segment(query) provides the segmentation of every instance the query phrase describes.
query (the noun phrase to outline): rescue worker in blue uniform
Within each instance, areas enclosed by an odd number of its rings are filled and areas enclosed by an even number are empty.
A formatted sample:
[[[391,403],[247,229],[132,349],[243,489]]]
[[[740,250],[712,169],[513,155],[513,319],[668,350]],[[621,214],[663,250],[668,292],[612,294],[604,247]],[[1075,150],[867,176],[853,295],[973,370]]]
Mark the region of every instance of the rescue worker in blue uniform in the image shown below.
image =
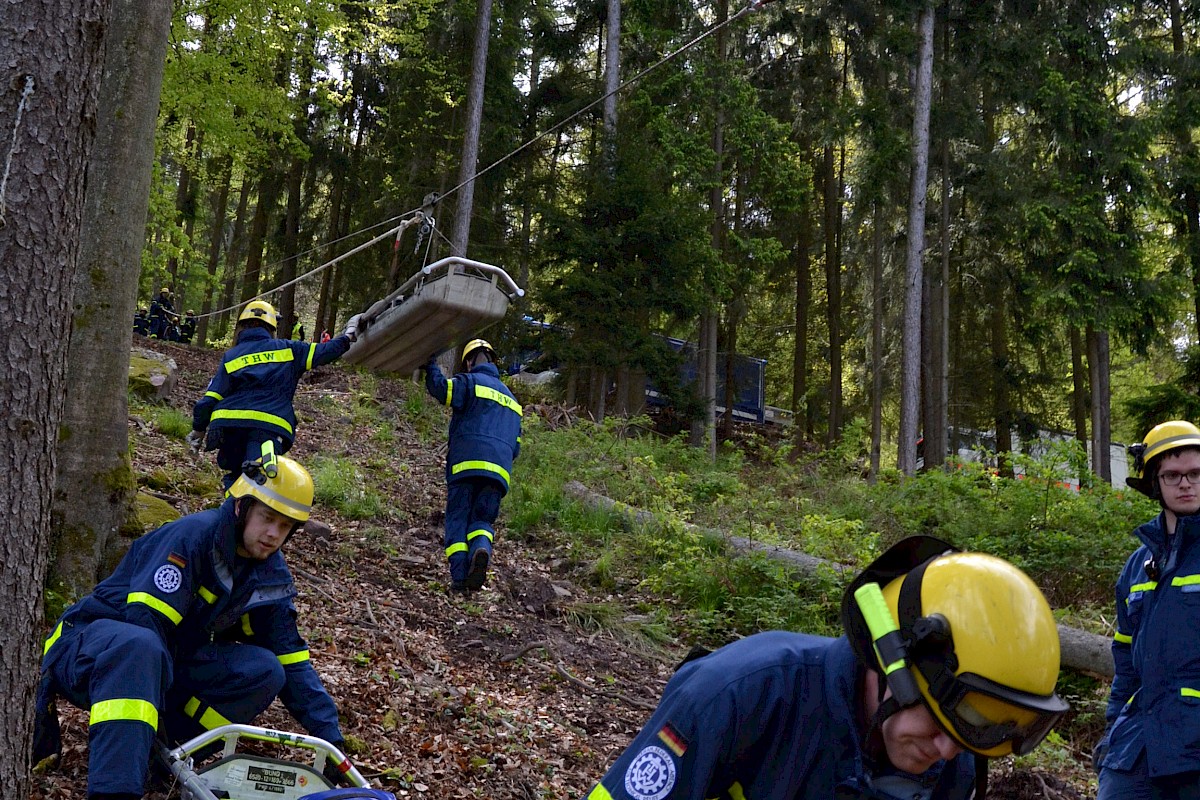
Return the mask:
[[[661,702],[645,727],[588,796],[589,800],[777,800],[851,798],[886,800],[965,800],[986,790],[986,758],[1029,752],[1041,741],[1068,706],[1053,693],[1059,666],[1059,643],[1052,611],[1034,583],[1011,564],[985,554],[960,552],[932,537],[912,537],[888,550],[851,583],[843,599],[842,618],[847,635],[836,639],[779,631],[756,634],[684,663],[668,683]]]
[[[94,800],[141,798],[146,780],[155,733],[177,743],[229,722],[249,723],[278,696],[307,732],[345,749],[336,707],[310,661],[308,647],[296,628],[295,588],[280,547],[309,516],[314,487],[309,473],[292,459],[281,457],[273,479],[260,470],[240,476],[221,507],[186,516],[136,540],[111,576],[63,614],[45,645],[35,731],[35,758],[40,760],[59,750],[58,722],[52,699],[56,695],[89,712],[88,796]]]
[[[446,468],[447,492],[444,545],[451,575],[451,590],[457,593],[482,589],[493,552],[496,520],[502,499],[510,488],[512,465],[520,450],[522,408],[500,379],[494,349],[484,339],[474,339],[463,348],[462,371],[450,379],[446,379],[432,356],[425,367],[426,389],[434,399],[452,408]]]
[[[1130,446],[1132,469],[1126,484],[1160,503],[1160,514],[1133,532],[1143,544],[1131,555],[1116,582],[1116,622],[1112,649],[1115,671],[1106,712],[1108,727],[1093,757],[1099,772],[1098,800],[1169,798],[1200,798],[1200,641],[1193,632],[1200,623],[1200,430],[1193,423],[1176,419],[1153,427],[1142,443]]]
[[[180,334],[180,341],[185,344],[191,344],[196,332],[197,320],[194,310],[188,310],[184,319],[179,328]]]
[[[138,308],[134,316],[133,325],[133,333],[142,336],[148,336],[150,333],[150,323],[146,308]]]
[[[150,334],[151,338],[167,339],[169,330],[177,316],[174,312],[170,289],[164,286],[157,297],[153,298],[150,307]]]
[[[262,460],[268,473],[273,470],[275,456],[288,452],[294,440],[296,421],[292,400],[304,371],[335,361],[345,354],[356,337],[359,315],[350,318],[344,334],[322,345],[274,338],[279,316],[268,302],[257,300],[247,304],[240,315],[235,331],[235,345],[225,352],[221,365],[193,410],[193,428],[186,440],[195,449],[217,450],[217,464],[226,471],[222,484],[227,490],[237,478],[244,463]]]

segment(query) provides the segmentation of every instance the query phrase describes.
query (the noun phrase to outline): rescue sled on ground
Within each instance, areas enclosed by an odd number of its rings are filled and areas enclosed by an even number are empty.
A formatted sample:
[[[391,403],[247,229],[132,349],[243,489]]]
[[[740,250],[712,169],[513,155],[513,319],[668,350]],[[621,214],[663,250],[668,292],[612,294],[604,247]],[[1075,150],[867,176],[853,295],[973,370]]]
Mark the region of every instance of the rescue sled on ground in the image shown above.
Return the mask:
[[[325,740],[303,734],[282,732],[251,725],[229,724],[208,731],[174,748],[169,748],[162,741],[155,741],[156,755],[164,767],[173,776],[182,800],[334,800],[341,798],[371,798],[396,800],[393,794],[370,788],[366,779],[335,746]],[[262,741],[312,751],[312,763],[303,763],[244,752],[236,752],[240,739]],[[334,789],[323,773],[327,763],[333,764],[355,788]],[[218,744],[224,744],[218,758],[199,767],[194,767],[193,756]]]
[[[380,371],[411,372],[424,364],[429,357],[477,335],[480,330],[504,317],[511,298],[523,296],[524,292],[502,268],[460,257],[448,257],[425,267],[391,294],[377,302],[362,314],[356,341],[342,360]]]

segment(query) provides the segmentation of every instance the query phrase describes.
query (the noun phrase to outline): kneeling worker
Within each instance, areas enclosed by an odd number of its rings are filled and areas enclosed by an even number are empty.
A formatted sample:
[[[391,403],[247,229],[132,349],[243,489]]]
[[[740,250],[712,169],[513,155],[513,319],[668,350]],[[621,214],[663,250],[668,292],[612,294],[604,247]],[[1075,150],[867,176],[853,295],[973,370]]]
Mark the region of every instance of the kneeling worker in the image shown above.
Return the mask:
[[[684,664],[667,684],[662,700],[649,722],[590,794],[588,800],[670,800],[806,798],[873,798],[877,800],[965,800],[986,790],[986,758],[1030,752],[1069,707],[1054,692],[1059,666],[1059,640],[1051,610],[1037,587],[1025,574],[1001,559],[978,553],[963,553],[932,537],[912,537],[893,546],[852,582],[843,598],[842,619],[847,635],[837,640],[780,631],[756,634]]]
[[[176,743],[229,722],[249,723],[277,697],[308,732],[345,750],[335,705],[310,662],[308,647],[296,628],[295,585],[279,548],[308,517],[314,495],[310,474],[291,458],[279,457],[274,478],[255,468],[239,477],[221,507],[188,515],[136,540],[112,575],[64,613],[45,646],[37,704],[34,755],[38,761],[59,750],[58,720],[52,701],[57,694],[90,713],[88,797],[126,800],[143,796],[155,732]]]

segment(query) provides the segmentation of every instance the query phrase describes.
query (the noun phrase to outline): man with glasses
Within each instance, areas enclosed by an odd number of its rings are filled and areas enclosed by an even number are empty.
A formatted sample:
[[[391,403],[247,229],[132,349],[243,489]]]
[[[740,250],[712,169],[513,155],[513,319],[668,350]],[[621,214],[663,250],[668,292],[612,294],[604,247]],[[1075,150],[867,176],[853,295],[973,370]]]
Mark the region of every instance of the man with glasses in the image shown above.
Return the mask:
[[[1144,544],[1130,556],[1116,583],[1116,628],[1112,645],[1115,673],[1106,713],[1108,727],[1094,755],[1099,774],[1099,800],[1200,797],[1200,639],[1193,633],[1200,622],[1200,446],[1200,429],[1190,422],[1175,419],[1155,426],[1141,443],[1128,448],[1133,459],[1128,485],[1160,503],[1162,513],[1133,532]]]
[[[1059,666],[1059,640],[1052,612],[1036,585],[1016,567],[990,555],[960,552],[943,541],[922,536],[905,539],[888,550],[851,583],[843,597],[841,618],[847,635],[836,639],[779,631],[755,634],[680,665],[648,723],[589,795],[587,800],[772,800],[870,798],[877,800],[966,800],[986,792],[986,758],[1031,752],[1068,708],[1054,692]]]

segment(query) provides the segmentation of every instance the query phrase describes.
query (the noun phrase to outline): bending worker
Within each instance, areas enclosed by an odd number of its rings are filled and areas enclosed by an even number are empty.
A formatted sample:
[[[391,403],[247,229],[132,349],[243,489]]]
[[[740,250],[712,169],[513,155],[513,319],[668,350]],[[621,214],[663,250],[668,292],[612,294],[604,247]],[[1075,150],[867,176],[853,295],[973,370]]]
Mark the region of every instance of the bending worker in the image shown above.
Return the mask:
[[[755,634],[681,665],[648,723],[589,795],[589,800],[703,800],[710,797],[737,800],[868,798],[879,800],[965,800],[986,790],[986,758],[1030,752],[1045,736],[1068,706],[1054,692],[1059,666],[1059,643],[1054,618],[1041,592],[1025,574],[1001,559],[978,553],[963,553],[932,537],[912,537],[890,548],[851,583],[843,598],[842,619],[847,635],[836,639],[779,631]]]
[[[61,749],[54,695],[90,712],[88,794],[90,799],[129,800],[143,795],[155,731],[179,742],[226,723],[249,723],[278,697],[306,731],[345,749],[335,706],[309,659],[309,651],[296,626],[295,589],[280,547],[309,516],[314,487],[309,473],[295,461],[282,456],[274,479],[255,469],[239,478],[221,507],[182,517],[135,541],[112,575],[64,613],[45,645],[35,731],[35,759],[40,760]]]
[[[245,306],[235,328],[235,345],[225,352],[221,365],[193,410],[193,431],[187,435],[187,442],[197,450],[203,440],[206,450],[217,450],[217,464],[226,471],[222,484],[227,490],[237,478],[244,463],[261,460],[268,474],[274,470],[275,456],[288,452],[294,440],[296,421],[292,399],[304,371],[335,361],[345,354],[356,337],[359,315],[351,318],[343,335],[323,344],[318,344],[274,338],[279,316],[269,303],[256,299]]]
[[[510,487],[512,465],[520,450],[522,408],[499,378],[494,349],[484,339],[474,339],[463,348],[462,371],[449,380],[445,378],[433,356],[425,366],[427,391],[437,400],[452,408],[446,469],[447,491],[444,544],[451,575],[451,591],[458,592],[479,590],[485,582],[494,544],[494,526],[502,499]]]
[[[1115,670],[1106,712],[1107,730],[1094,755],[1099,772],[1098,800],[1177,798],[1200,798],[1200,643],[1192,632],[1200,622],[1200,483],[1200,429],[1189,421],[1173,420],[1155,426],[1140,444],[1131,445],[1132,469],[1126,484],[1160,503],[1161,513],[1133,531],[1142,544],[1129,558],[1116,583],[1116,627],[1112,648]]]

